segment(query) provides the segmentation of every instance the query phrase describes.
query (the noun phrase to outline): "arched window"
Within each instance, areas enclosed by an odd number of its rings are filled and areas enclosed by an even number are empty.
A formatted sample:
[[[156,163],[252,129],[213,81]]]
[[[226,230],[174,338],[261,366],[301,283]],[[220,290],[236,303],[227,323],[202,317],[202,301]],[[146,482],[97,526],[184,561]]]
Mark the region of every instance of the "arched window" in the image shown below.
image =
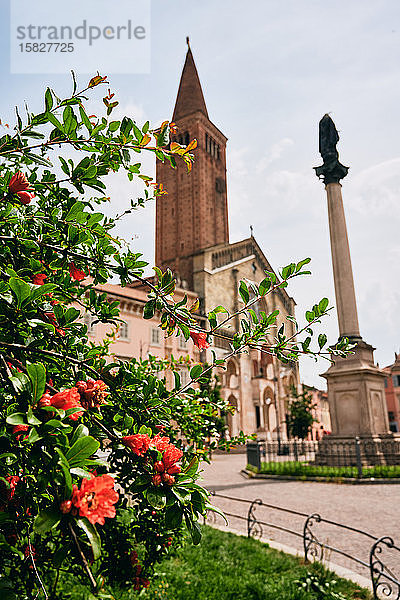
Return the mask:
[[[227,387],[233,389],[238,387],[238,372],[237,367],[235,361],[231,360],[228,362],[226,375]]]

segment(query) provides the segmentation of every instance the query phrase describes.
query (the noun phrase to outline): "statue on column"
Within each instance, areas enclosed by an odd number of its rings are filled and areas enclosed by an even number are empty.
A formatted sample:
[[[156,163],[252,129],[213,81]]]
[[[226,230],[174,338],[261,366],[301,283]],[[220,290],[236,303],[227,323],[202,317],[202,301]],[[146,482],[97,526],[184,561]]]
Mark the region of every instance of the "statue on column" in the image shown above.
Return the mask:
[[[349,168],[343,165],[339,162],[339,155],[336,147],[339,137],[337,130],[333,121],[329,115],[325,114],[319,122],[319,151],[323,159],[323,165],[314,168],[318,177],[323,179],[325,184],[334,183],[339,183],[339,181],[347,175]]]

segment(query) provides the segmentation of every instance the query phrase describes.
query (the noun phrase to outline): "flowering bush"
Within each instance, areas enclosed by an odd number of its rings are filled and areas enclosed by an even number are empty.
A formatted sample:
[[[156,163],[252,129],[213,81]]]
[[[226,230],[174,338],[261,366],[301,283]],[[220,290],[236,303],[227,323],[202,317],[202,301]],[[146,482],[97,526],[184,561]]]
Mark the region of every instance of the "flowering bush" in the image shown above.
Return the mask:
[[[192,365],[190,383],[181,387],[178,366],[172,361],[114,361],[109,355],[109,340],[97,346],[88,342],[87,329],[81,318],[84,310],[102,323],[120,324],[119,305],[95,289],[115,276],[123,286],[138,280],[149,287],[149,298],[144,310],[144,318],[152,318],[157,310],[161,313],[160,326],[167,335],[190,335],[199,348],[206,348],[225,322],[241,313],[243,330],[234,336],[230,356],[251,347],[259,347],[285,361],[296,360],[300,354],[346,353],[346,339],[336,348],[326,348],[326,338],[319,337],[317,350],[310,350],[310,328],[329,310],[326,298],[306,313],[306,325],[289,338],[281,327],[273,344],[268,336],[277,319],[278,311],[258,318],[250,307],[262,297],[301,273],[308,259],[284,268],[279,279],[270,272],[251,297],[245,281],[239,285],[244,307],[232,316],[221,306],[209,313],[207,331],[199,327],[196,317],[197,306],[187,306],[187,298],[175,305],[172,294],[176,283],[171,272],[157,269],[155,281],[143,278],[144,261],[111,233],[116,219],[106,217],[96,209],[106,199],[104,178],[115,171],[125,171],[129,180],[138,177],[145,183],[144,197],[130,203],[124,214],[129,214],[153,195],[166,193],[161,186],[142,173],[136,155],[147,150],[175,168],[177,160],[183,160],[190,170],[195,139],[186,147],[168,143],[173,124],[166,122],[152,131],[147,121],[141,128],[129,117],[113,121],[110,116],[116,103],[105,97],[106,117],[88,116],[86,92],[105,82],[105,77],[95,76],[83,91],[77,91],[75,80],[72,96],[62,100],[49,88],[45,92],[43,113],[29,114],[24,124],[17,111],[16,132],[0,139],[0,441],[0,597],[14,599],[58,597],[59,574],[65,570],[82,580],[101,598],[108,598],[107,585],[113,583],[139,590],[149,585],[155,564],[188,534],[196,545],[201,539],[199,520],[210,508],[207,492],[195,482],[199,474],[199,458],[205,454],[205,437],[216,437],[221,429],[218,420],[228,405],[217,395],[206,396],[204,384],[214,367],[224,364],[214,356],[211,365]],[[175,373],[175,388],[169,391],[161,372],[169,368]],[[225,313],[226,318],[218,321],[217,313]],[[203,388],[191,385],[197,380]]]

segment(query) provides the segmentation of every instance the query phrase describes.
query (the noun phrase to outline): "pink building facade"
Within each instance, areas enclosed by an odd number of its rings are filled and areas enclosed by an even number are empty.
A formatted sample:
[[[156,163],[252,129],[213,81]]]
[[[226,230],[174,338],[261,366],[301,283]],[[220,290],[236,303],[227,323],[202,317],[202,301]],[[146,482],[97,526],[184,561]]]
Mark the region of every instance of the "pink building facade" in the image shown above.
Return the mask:
[[[187,342],[183,335],[166,338],[164,332],[159,328],[160,316],[157,312],[152,319],[146,321],[143,317],[143,308],[147,300],[147,293],[144,289],[136,287],[122,287],[118,285],[106,284],[95,288],[98,293],[106,292],[108,301],[118,301],[120,305],[120,317],[123,321],[118,327],[98,322],[89,313],[83,314],[83,319],[88,328],[88,337],[90,342],[99,343],[106,339],[111,339],[110,354],[121,360],[129,360],[133,358],[145,359],[150,355],[163,359],[187,359],[188,366],[182,365],[180,372],[182,386],[189,381],[189,364],[200,360],[199,351],[190,338]],[[189,305],[195,302],[197,295],[187,290],[182,290],[178,288],[175,293],[175,301],[180,301],[186,293]],[[166,373],[168,383],[172,384],[172,373]]]
[[[395,362],[384,369],[387,373],[387,377],[385,380],[385,394],[389,420],[389,427],[392,432],[400,432],[400,354],[395,354]]]

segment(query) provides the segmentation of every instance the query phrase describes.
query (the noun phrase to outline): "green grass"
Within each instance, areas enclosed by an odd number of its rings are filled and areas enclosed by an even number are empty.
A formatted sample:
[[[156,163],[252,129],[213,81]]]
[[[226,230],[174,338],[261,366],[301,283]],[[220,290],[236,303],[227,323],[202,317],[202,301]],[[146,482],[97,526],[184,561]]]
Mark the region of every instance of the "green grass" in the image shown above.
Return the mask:
[[[261,465],[260,473],[278,475],[286,475],[304,477],[326,477],[331,479],[342,478],[357,478],[358,474],[357,467],[353,466],[333,467],[329,466],[309,464],[305,462],[295,461],[283,461],[281,462],[263,462]],[[368,467],[363,467],[363,478],[400,478],[400,465],[391,466],[383,465]],[[258,473],[255,467],[247,465],[248,470]]]
[[[303,578],[308,573],[316,574],[321,582],[336,580],[333,589],[342,598],[354,600],[370,600],[372,597],[368,591],[346,580],[341,579],[329,572],[319,563],[305,565],[300,559],[269,548],[261,542],[213,529],[209,527],[203,527],[204,536],[200,546],[196,547],[189,545],[179,551],[172,559],[166,560],[160,565],[149,589],[141,593],[113,591],[117,600],[132,600],[139,597],[144,600],[329,600],[336,596],[306,591],[295,581]],[[69,594],[65,597],[71,600],[83,600],[87,597],[79,589],[68,586]]]

